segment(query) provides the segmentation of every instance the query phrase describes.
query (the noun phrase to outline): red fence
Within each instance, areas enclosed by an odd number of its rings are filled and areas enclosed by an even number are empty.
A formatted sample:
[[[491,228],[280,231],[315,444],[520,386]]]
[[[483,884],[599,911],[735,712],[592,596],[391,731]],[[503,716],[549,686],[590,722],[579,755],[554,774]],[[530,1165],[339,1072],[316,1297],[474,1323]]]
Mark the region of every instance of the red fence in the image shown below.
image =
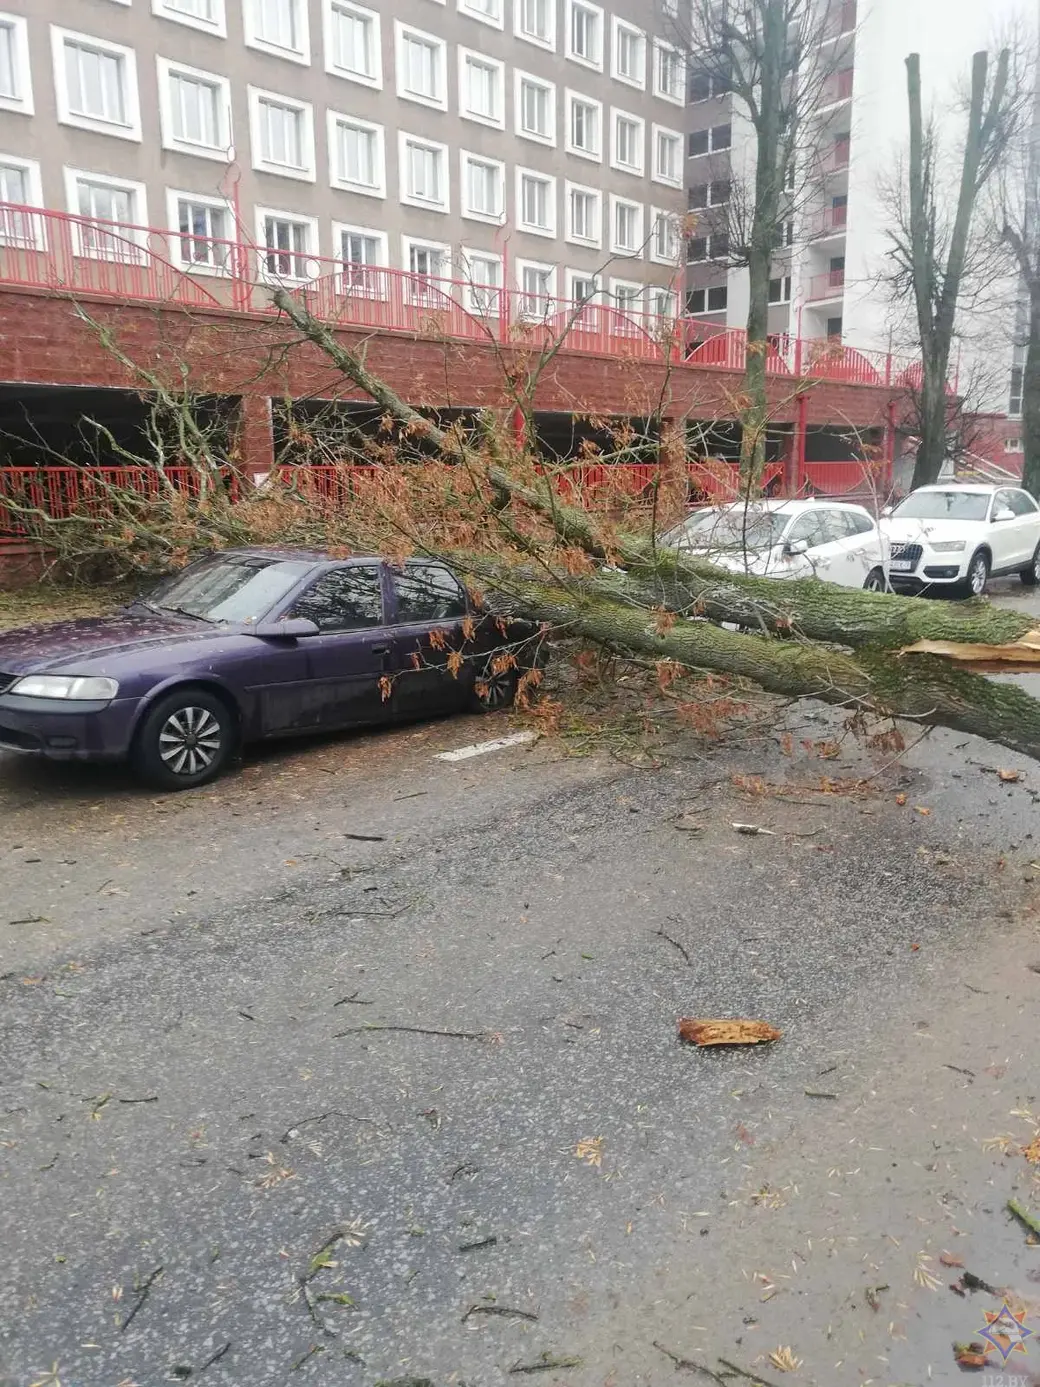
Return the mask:
[[[201,495],[204,476],[194,467],[176,465],[165,468],[163,473],[144,467],[88,467],[60,466],[40,468],[0,466],[0,534],[19,536],[30,532],[25,510],[37,510],[52,518],[58,519],[77,514],[99,516],[111,511],[116,492],[132,492],[144,497],[158,498],[167,490],[195,497]],[[237,479],[230,473],[224,480],[233,495],[237,494]]]
[[[547,283],[542,292],[516,290],[315,256],[293,249],[256,246],[197,235],[97,220],[0,202],[0,285],[176,305],[273,313],[272,290],[281,285],[299,297],[316,315],[345,326],[510,344],[538,350],[562,341],[564,349],[608,356],[743,370],[746,357],[746,333],[691,318],[558,298]],[[830,342],[800,341],[786,334],[769,339],[767,370],[871,386],[909,378],[910,363]],[[810,289],[811,298],[840,292],[842,281],[838,271]],[[835,146],[830,158],[848,162],[848,142]]]

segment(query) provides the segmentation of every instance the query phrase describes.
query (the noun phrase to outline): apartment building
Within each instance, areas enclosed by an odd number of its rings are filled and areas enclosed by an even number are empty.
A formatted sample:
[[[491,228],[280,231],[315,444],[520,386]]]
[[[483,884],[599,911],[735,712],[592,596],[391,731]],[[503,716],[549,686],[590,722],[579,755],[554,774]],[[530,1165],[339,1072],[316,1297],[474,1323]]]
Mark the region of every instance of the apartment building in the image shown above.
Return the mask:
[[[678,50],[640,27],[641,5],[620,0],[611,9],[585,0],[415,0],[407,7],[332,0],[0,0],[0,202],[62,210],[89,221],[72,226],[78,256],[131,256],[138,227],[167,229],[170,259],[197,275],[229,275],[237,239],[258,247],[258,261],[273,278],[300,282],[345,267],[360,285],[380,268],[467,282],[473,308],[490,302],[489,289],[516,288],[525,312],[540,313],[560,299],[598,298],[633,311],[674,312],[679,262],[676,217],[683,212],[685,68]]]

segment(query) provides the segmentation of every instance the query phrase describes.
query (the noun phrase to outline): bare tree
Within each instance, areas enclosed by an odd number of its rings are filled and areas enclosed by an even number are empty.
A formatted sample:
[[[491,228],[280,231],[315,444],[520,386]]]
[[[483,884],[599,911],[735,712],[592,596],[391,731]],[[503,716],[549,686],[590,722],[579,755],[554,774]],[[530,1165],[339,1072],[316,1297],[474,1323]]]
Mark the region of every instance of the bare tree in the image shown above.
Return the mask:
[[[895,300],[911,306],[921,357],[922,373],[916,408],[920,439],[913,477],[914,488],[937,481],[947,450],[951,355],[958,327],[958,314],[977,301],[981,289],[1002,271],[987,254],[975,224],[980,197],[1001,166],[1019,128],[1024,107],[1023,88],[1013,69],[1011,48],[1003,48],[993,65],[986,51],[973,55],[966,124],[959,154],[955,196],[944,173],[949,152],[944,150],[936,118],[925,116],[922,99],[920,54],[912,53],[906,59],[910,136],[908,157],[896,187],[890,191],[890,269],[882,276]]]
[[[746,127],[749,139],[741,142],[737,162],[729,161],[729,196],[725,206],[726,265],[748,269],[749,291],[741,464],[743,475],[756,482],[763,470],[769,412],[766,387],[769,290],[775,254],[785,238],[783,229],[811,202],[819,186],[824,135],[818,114],[848,58],[852,35],[842,35],[844,6],[837,0],[697,0],[665,21],[668,34],[686,53],[692,83],[711,95],[730,94],[739,130]]]

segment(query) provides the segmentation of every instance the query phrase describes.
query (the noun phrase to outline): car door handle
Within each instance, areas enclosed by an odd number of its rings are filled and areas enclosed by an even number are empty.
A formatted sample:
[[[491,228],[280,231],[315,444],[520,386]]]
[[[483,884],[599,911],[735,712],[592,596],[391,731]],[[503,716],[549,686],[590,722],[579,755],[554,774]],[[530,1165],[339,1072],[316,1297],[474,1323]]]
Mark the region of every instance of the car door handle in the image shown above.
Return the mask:
[[[370,648],[370,653],[379,656],[387,656],[390,652],[390,646],[386,644],[381,645],[375,645]]]

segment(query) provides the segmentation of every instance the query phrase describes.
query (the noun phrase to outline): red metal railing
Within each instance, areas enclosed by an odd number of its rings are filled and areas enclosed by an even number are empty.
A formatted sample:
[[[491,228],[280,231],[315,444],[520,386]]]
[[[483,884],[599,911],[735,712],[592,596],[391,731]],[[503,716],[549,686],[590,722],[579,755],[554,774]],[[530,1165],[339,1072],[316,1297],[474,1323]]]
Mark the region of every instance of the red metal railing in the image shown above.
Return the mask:
[[[857,460],[830,462],[805,462],[802,467],[802,490],[808,493],[835,496],[871,490],[872,469],[869,465]]]
[[[852,98],[853,90],[854,70],[850,67],[832,74],[821,84],[819,106],[824,107],[848,101]]]
[[[848,210],[845,205],[834,207],[826,208],[813,218],[810,224],[810,237],[820,237],[832,234],[841,234],[846,230]]]
[[[114,492],[132,492],[141,496],[158,498],[167,487],[178,493],[195,497],[201,494],[204,483],[203,473],[190,466],[175,465],[164,468],[163,473],[148,467],[100,467],[48,466],[43,468],[0,466],[0,534],[23,535],[30,532],[30,521],[22,512],[26,509],[35,509],[52,518],[58,519],[77,514],[100,516],[111,509]],[[233,497],[237,496],[237,479],[232,472],[223,479]]]
[[[845,270],[833,270],[824,274],[811,277],[808,283],[805,297],[807,302],[813,302],[842,297],[845,281]]]
[[[703,461],[689,464],[687,470],[689,483],[694,495],[716,504],[724,504],[740,498],[740,468],[738,462],[721,459],[707,459]],[[784,465],[781,461],[765,465],[759,489],[766,491],[783,478]]]
[[[851,151],[851,140],[847,138],[835,141],[834,145],[819,156],[819,168],[823,174],[841,171],[849,167]]]

